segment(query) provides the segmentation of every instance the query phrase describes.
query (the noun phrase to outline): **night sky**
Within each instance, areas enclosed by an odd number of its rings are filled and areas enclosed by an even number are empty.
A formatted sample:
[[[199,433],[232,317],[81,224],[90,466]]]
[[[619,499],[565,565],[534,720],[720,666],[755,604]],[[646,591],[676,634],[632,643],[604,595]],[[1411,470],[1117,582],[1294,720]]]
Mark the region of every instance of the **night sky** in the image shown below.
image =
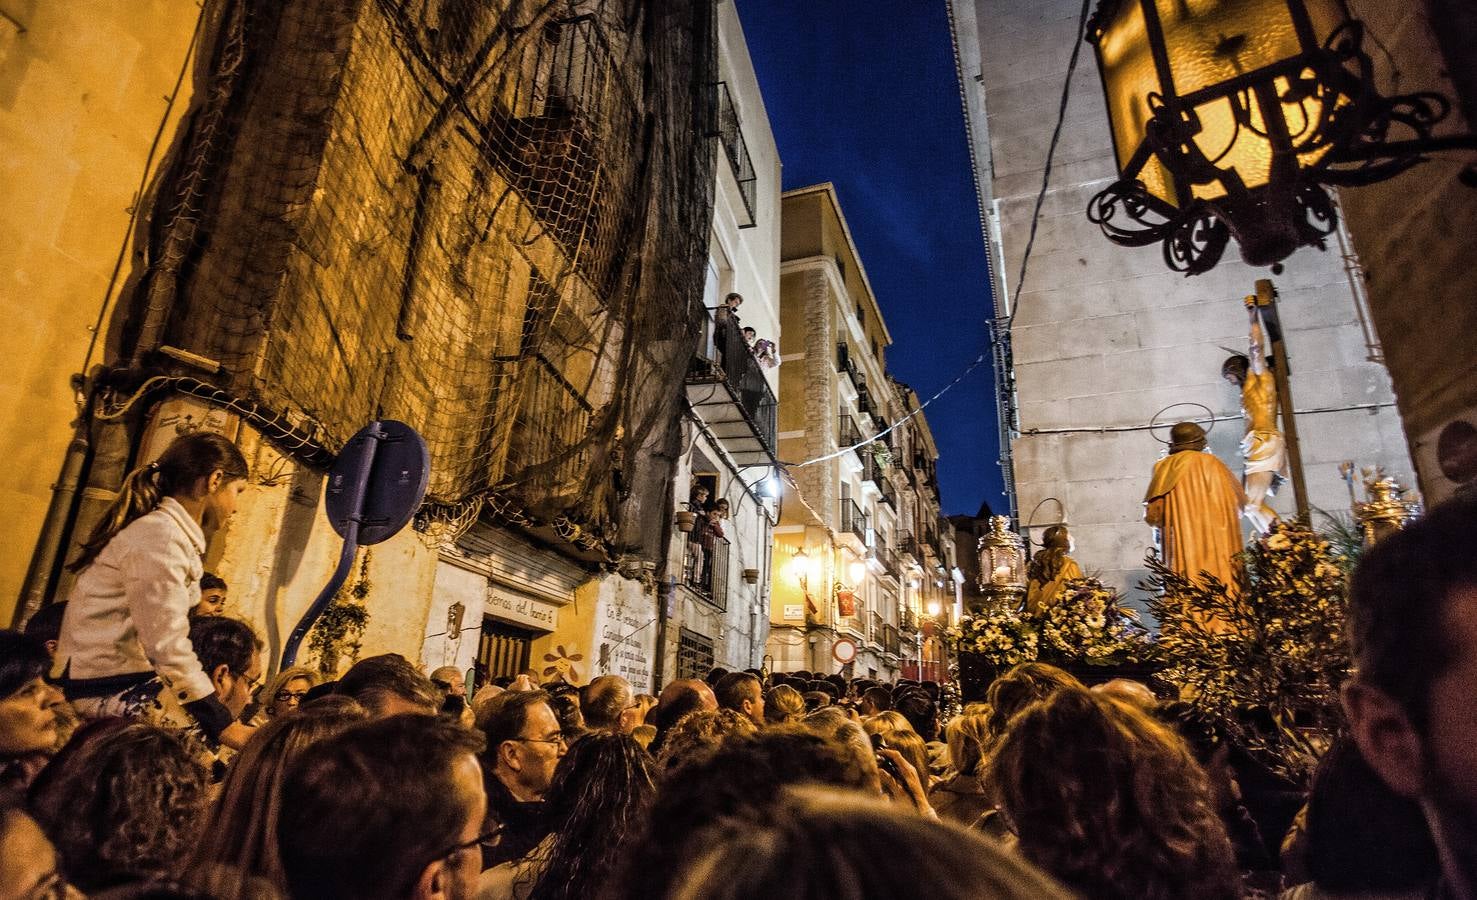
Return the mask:
[[[944,2],[937,0],[900,4],[858,0],[735,0],[781,159],[784,190],[832,181],[894,341],[888,356],[888,367],[926,399],[953,379],[987,348],[986,322],[991,313],[990,284]],[[973,513],[984,499],[999,513],[1005,510],[998,456],[991,368],[988,361],[925,411],[940,450],[938,469],[945,514]]]

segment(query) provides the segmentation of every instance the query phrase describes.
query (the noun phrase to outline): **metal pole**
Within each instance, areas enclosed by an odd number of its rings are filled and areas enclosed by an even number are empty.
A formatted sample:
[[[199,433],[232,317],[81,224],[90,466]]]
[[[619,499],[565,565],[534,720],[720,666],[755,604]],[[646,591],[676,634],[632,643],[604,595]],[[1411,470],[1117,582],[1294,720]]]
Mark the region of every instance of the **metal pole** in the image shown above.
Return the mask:
[[[385,435],[378,422],[371,423],[368,436],[370,440],[366,451],[360,459],[360,466],[354,474],[351,497],[355,498],[355,506],[346,523],[343,534],[344,542],[337,566],[331,578],[295,626],[283,648],[280,670],[294,665],[301,642],[347,579],[357,552],[364,502],[378,447]]]
[[[1290,384],[1290,365],[1281,327],[1275,288],[1270,279],[1256,280],[1257,303],[1270,345],[1268,362],[1276,385],[1281,416],[1281,426],[1286,448],[1296,511],[1299,518],[1307,522],[1311,521],[1310,511]]]

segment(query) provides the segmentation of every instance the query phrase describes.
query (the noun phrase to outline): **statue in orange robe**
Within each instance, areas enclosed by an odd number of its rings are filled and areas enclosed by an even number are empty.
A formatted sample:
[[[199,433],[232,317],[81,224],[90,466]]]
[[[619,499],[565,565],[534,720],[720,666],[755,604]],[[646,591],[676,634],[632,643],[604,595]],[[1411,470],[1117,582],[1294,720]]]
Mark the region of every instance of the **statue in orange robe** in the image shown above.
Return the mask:
[[[1145,521],[1161,530],[1165,563],[1172,570],[1194,580],[1205,571],[1229,585],[1235,584],[1235,556],[1243,550],[1240,515],[1246,499],[1240,482],[1215,455],[1203,452],[1206,445],[1204,430],[1194,423],[1183,422],[1172,426],[1170,455],[1156,462],[1147,495]]]

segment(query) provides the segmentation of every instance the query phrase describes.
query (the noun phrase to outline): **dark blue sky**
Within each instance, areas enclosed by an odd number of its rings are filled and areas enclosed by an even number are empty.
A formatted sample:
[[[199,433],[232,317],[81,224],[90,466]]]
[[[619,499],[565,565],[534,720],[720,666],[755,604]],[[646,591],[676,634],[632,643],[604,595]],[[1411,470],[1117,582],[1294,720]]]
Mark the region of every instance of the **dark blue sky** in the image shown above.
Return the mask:
[[[944,3],[940,0],[901,4],[856,0],[735,0],[780,154],[785,189],[832,181],[894,340],[888,360],[892,371],[926,398],[954,379],[987,345],[985,323],[992,312],[989,279]],[[925,412],[940,449],[939,476],[945,513],[973,513],[985,498],[998,513],[1005,510],[998,456],[991,368],[988,361]]]

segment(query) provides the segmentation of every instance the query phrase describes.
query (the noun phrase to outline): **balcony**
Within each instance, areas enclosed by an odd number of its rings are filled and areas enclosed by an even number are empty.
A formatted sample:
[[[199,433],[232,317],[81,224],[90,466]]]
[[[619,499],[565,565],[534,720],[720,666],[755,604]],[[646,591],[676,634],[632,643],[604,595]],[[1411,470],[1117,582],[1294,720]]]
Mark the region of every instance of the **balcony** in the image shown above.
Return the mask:
[[[900,610],[900,631],[910,638],[919,631],[919,624],[917,620],[917,616],[910,607],[904,606]]]
[[[884,631],[885,627],[883,617],[875,611],[871,613],[871,630],[869,634],[869,638],[873,643],[881,645],[884,639]]]
[[[886,470],[877,460],[874,450],[875,442],[866,445],[867,452],[862,457],[863,467],[862,476],[863,480],[873,482],[880,490],[887,481]]]
[[[910,532],[902,532],[898,534],[897,545],[902,556],[905,564],[922,563],[924,558],[920,543]]]
[[[899,630],[895,627],[891,625],[885,625],[883,629],[882,645],[885,652],[896,656],[900,654],[900,639]]]
[[[711,135],[718,137],[724,149],[739,191],[747,217],[747,223],[741,224],[741,228],[753,227],[756,223],[755,214],[757,186],[757,174],[744,139],[737,110],[726,82],[719,82],[715,85],[716,93],[716,121],[714,130]]]
[[[702,419],[710,431],[739,466],[772,465],[777,464],[775,439],[777,406],[776,400],[759,364],[754,358],[736,322],[728,317],[717,321],[710,312],[705,318],[703,330],[686,378],[686,393],[689,404]]]
[[[837,346],[837,372],[846,374],[852,382],[853,386],[860,390],[866,387],[865,382],[856,362],[849,350],[849,345],[844,342],[839,342]]]
[[[866,547],[868,531],[870,527],[868,518],[859,505],[853,500],[849,498],[842,498],[840,502],[840,517],[838,531],[844,534],[850,534],[855,536],[863,547]]]
[[[877,484],[880,490],[882,501],[890,506],[895,510],[898,508],[896,489],[892,485],[885,477],[877,480]]]
[[[862,438],[854,419],[849,414],[841,413],[839,417],[838,442],[838,449],[854,448],[860,460],[865,463],[864,448],[861,444]]]
[[[858,395],[857,404],[858,412],[863,415],[872,417],[875,423],[876,418],[873,414],[873,403],[869,390],[864,381],[857,387]]]
[[[895,578],[900,575],[900,562],[896,552],[892,547],[881,546],[876,549],[876,558],[886,574]]]
[[[726,538],[704,531],[701,526],[688,535],[684,557],[683,583],[707,602],[720,610],[726,610],[730,543]]]

